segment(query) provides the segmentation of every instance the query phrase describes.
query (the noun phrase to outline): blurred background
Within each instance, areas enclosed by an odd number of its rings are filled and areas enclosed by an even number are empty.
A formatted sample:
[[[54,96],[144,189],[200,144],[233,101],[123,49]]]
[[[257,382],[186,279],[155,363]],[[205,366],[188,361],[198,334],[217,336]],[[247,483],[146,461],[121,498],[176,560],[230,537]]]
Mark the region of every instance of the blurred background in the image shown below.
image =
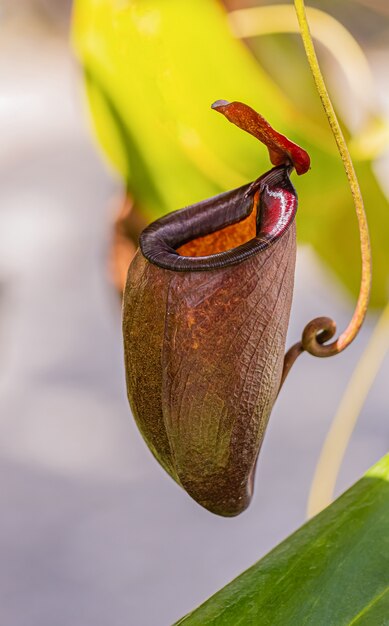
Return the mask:
[[[375,273],[371,312],[358,340],[342,355],[321,361],[305,355],[296,363],[273,412],[257,468],[256,492],[250,508],[237,519],[221,519],[199,508],[163,471],[149,453],[134,424],[126,398],[121,335],[120,288],[141,227],[156,216],[252,179],[268,167],[266,151],[208,109],[214,99],[241,99],[263,113],[276,128],[312,152],[312,172],[295,181],[300,197],[298,222],[299,244],[296,283],[288,343],[297,341],[306,322],[318,315],[331,315],[343,330],[353,311],[360,271],[356,222],[345,178],[316,95],[289,8],[252,14],[241,9],[274,7],[275,2],[146,0],[78,0],[73,8],[70,0],[0,0],[0,222],[0,403],[1,435],[0,600],[2,624],[9,626],[168,626],[253,563],[305,521],[308,493],[318,455],[347,383],[387,299],[389,264],[387,192],[389,176],[388,139],[389,95],[388,85],[389,11],[386,0],[315,1],[309,4],[338,20],[328,22],[322,14],[311,14],[321,62],[356,163],[371,227]],[[344,490],[389,449],[388,392],[389,358],[385,359],[364,406],[339,475],[337,493]]]

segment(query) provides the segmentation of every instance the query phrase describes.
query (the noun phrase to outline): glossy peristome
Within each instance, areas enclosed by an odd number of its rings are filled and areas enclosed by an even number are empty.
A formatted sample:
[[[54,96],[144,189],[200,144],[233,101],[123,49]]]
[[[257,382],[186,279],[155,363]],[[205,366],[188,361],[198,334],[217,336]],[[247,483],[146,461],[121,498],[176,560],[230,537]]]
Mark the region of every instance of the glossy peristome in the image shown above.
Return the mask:
[[[293,290],[296,242],[294,218],[297,206],[297,196],[289,178],[293,164],[287,156],[285,161],[247,185],[172,213],[151,224],[142,234],[139,249],[130,267],[125,291],[123,324],[128,395],[137,424],[151,451],[168,473],[200,504],[212,512],[226,516],[237,515],[247,507],[252,496],[255,466],[271,410],[278,393],[282,376],[285,342]]]
[[[172,213],[154,222],[143,231],[140,238],[140,247],[143,254],[148,260],[162,268],[178,271],[201,271],[222,268],[235,264],[265,249],[281,236],[291,224],[297,209],[297,196],[289,177],[290,167],[277,166],[253,182],[236,189]],[[245,221],[251,217],[252,237],[232,249],[231,244],[242,229]],[[210,252],[206,256],[198,254],[204,247],[204,237],[210,239],[205,251]],[[225,243],[221,250],[218,241],[223,238]],[[186,250],[192,251],[193,255],[188,255]],[[227,237],[222,238],[228,229]]]

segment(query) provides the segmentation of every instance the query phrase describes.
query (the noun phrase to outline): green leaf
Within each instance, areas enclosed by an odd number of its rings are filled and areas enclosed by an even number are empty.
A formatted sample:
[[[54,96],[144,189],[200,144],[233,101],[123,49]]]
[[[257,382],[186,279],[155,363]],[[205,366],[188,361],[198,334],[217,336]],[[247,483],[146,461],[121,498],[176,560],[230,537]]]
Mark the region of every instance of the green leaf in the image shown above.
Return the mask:
[[[358,482],[330,506],[279,545],[260,561],[212,597],[201,606],[176,624],[188,626],[227,626],[250,625],[267,626],[382,626],[389,623],[389,454],[382,459]]]
[[[312,170],[296,183],[300,196],[299,241],[312,244],[320,256],[355,295],[358,291],[360,272],[359,243],[351,196],[327,121],[317,106],[300,108],[292,93],[290,98],[281,84],[277,85],[274,79],[283,71],[292,74],[302,60],[296,43],[296,55],[289,48],[286,67],[277,66],[274,76],[264,70],[241,40],[233,38],[221,3],[211,0],[75,0],[73,26],[73,43],[85,73],[88,98],[96,133],[111,164],[119,171],[140,209],[148,220],[252,180],[269,167],[267,152],[257,141],[232,126],[209,108],[216,99],[240,100],[255,108],[278,130],[309,151],[312,159]],[[372,303],[379,306],[386,301],[389,272],[389,246],[384,238],[389,229],[389,214],[386,201],[367,160],[357,159],[355,164],[365,198],[372,234],[374,273]],[[298,71],[299,86],[304,85],[304,100],[308,103],[317,99],[307,66],[305,72]]]

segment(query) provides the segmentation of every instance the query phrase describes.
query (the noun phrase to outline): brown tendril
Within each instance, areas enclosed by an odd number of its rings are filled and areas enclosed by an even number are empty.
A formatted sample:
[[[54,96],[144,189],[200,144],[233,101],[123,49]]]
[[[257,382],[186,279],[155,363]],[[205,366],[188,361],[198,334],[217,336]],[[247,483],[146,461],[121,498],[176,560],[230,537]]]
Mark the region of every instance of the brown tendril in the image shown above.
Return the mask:
[[[316,318],[307,324],[303,332],[301,341],[292,346],[285,355],[284,365],[280,388],[297,357],[304,351],[318,357],[327,357],[335,355],[344,350],[356,337],[361,327],[365,317],[369,300],[371,281],[371,255],[368,226],[361,193],[351,158],[323,79],[310,33],[305,10],[304,0],[294,0],[295,7],[305,50],[312,74],[324,109],[337,145],[349,182],[357,216],[360,236],[362,266],[360,290],[355,310],[349,324],[343,333],[333,343],[325,344],[334,337],[336,330],[336,324],[331,318],[325,317]]]
[[[323,357],[332,356],[340,351],[337,347],[337,341],[327,345],[322,345],[336,334],[336,324],[333,319],[326,317],[318,317],[309,322],[305,327],[303,332],[302,339],[291,347],[285,355],[280,387],[281,388],[289,372],[297,358],[305,351],[314,356]]]

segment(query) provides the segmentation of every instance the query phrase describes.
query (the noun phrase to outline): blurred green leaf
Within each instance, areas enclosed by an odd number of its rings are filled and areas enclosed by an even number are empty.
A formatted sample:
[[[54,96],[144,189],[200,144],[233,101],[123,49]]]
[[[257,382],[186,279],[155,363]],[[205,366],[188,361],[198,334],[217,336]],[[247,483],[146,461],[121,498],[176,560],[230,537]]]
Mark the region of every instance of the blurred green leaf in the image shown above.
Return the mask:
[[[176,624],[188,626],[235,626],[239,625],[305,626],[382,626],[389,624],[389,537],[388,530],[389,508],[389,455],[387,455],[358,482],[329,507],[278,546],[260,561],[216,594],[201,606]]]
[[[312,170],[301,180],[295,181],[300,197],[298,224],[300,241],[310,243],[346,286],[356,295],[359,286],[360,266],[358,235],[350,192],[326,119],[315,106],[311,115],[297,107],[255,59],[243,43],[232,36],[222,6],[214,0],[75,0],[73,31],[74,46],[85,72],[88,97],[97,136],[110,161],[121,174],[140,208],[149,220],[253,179],[269,167],[266,149],[210,110],[210,105],[215,99],[241,100],[262,113],[273,126],[309,151],[312,158]],[[372,301],[377,306],[386,302],[389,267],[389,247],[383,237],[389,230],[389,212],[385,198],[373,174],[370,161],[355,162],[365,200],[372,234],[374,277]],[[313,83],[309,76],[306,81],[307,101],[313,98]],[[285,72],[293,73],[293,57]]]

